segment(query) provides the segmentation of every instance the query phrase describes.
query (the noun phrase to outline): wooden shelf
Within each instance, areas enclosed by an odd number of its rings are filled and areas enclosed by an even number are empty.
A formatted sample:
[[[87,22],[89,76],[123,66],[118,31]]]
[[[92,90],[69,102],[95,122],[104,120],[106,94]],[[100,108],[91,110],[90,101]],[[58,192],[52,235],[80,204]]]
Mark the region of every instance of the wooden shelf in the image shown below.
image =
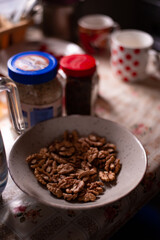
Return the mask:
[[[28,26],[32,25],[33,24],[33,20],[31,19],[23,19],[19,22],[14,24],[15,23],[12,23],[6,19],[0,16],[0,49],[2,49],[6,48],[11,45],[15,43],[18,43],[24,40],[25,34]]]

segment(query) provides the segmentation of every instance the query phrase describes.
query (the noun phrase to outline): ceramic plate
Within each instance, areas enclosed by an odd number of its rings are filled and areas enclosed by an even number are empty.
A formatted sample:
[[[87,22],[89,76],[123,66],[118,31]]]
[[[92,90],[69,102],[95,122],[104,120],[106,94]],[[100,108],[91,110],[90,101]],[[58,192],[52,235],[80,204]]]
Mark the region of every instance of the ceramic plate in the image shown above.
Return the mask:
[[[68,209],[88,209],[102,206],[113,202],[123,197],[133,190],[138,185],[142,179],[146,170],[147,162],[146,155],[143,147],[136,137],[130,133],[127,129],[117,123],[111,121],[89,116],[70,116],[66,117],[57,118],[40,123],[28,130],[17,139],[12,148],[9,157],[9,171],[14,181],[20,189],[29,195],[46,204],[54,207]],[[71,203],[62,199],[58,199],[49,193],[50,192],[41,186],[37,181],[25,160],[27,156],[33,153],[38,152],[41,147],[48,146],[53,140],[55,138],[63,134],[65,130],[72,130],[77,129],[80,135],[87,135],[91,133],[95,133],[101,136],[105,136],[107,140],[117,145],[118,155],[122,164],[122,168],[117,177],[117,182],[110,187],[106,188],[105,192],[94,202],[82,203]]]

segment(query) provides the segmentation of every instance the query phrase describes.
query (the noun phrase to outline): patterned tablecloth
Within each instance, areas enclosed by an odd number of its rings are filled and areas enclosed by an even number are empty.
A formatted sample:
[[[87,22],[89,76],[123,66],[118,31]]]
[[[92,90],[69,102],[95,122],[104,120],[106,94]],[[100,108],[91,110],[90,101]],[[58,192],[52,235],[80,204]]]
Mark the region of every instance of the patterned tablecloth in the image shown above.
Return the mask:
[[[99,95],[96,106],[96,115],[103,118],[112,120],[120,123],[129,129],[132,133],[136,135],[143,145],[146,151],[148,159],[148,164],[147,171],[141,183],[129,194],[120,200],[102,208],[101,207],[93,210],[77,211],[58,210],[44,205],[25,195],[14,183],[10,177],[6,188],[2,195],[0,206],[0,240],[16,240],[20,239],[27,240],[63,240],[87,240],[91,239],[98,240],[108,239],[114,233],[160,190],[160,185],[160,96],[160,82],[154,78],[150,78],[142,82],[131,84],[119,81],[111,73],[107,58],[98,58],[98,72],[100,76]],[[11,127],[6,113],[5,116],[1,119],[2,133],[4,137],[4,142],[6,147],[7,155],[12,144],[16,136]]]

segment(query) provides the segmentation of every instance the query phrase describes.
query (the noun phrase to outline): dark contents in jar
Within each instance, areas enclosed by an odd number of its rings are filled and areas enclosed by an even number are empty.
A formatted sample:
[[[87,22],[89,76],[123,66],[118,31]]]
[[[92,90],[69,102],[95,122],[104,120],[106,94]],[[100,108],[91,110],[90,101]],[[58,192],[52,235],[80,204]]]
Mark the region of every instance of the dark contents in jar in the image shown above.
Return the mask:
[[[92,76],[89,77],[87,76],[82,78],[83,77],[78,78],[74,77],[68,77],[67,79],[66,90],[66,110],[68,115],[73,114],[90,115],[91,113],[91,102],[92,80]]]

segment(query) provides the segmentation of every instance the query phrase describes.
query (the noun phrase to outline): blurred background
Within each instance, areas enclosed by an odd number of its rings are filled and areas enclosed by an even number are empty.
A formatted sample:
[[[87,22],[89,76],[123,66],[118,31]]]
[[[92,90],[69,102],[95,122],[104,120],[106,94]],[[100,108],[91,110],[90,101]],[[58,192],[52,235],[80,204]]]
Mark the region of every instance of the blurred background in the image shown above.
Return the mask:
[[[21,17],[33,17],[35,24],[41,28],[42,28],[45,35],[59,37],[65,40],[76,42],[78,37],[77,34],[77,25],[78,19],[85,15],[92,14],[104,14],[109,16],[120,25],[121,28],[134,28],[143,30],[149,33],[153,36],[155,41],[154,46],[156,50],[160,51],[160,0],[120,0],[122,1],[114,0],[48,0],[0,0],[0,15],[4,15],[13,22],[18,22]]]
[[[62,21],[62,17],[65,18],[65,4],[66,6],[66,11],[72,12],[71,19],[72,31],[75,31],[71,34],[72,36],[72,40],[76,41],[76,35],[75,37],[76,32],[75,30],[77,26],[76,26],[78,19],[85,15],[92,14],[104,14],[109,16],[120,25],[121,28],[134,28],[143,30],[148,32],[154,37],[155,41],[154,48],[160,51],[160,0],[120,0],[122,1],[114,0],[69,0],[58,0],[60,1],[52,0],[42,0],[44,7],[47,2],[50,6],[54,3],[54,7],[50,7],[55,9],[57,16],[58,8],[60,8],[60,4],[64,11],[63,15],[61,14],[59,21]],[[45,11],[44,13],[44,22],[42,23],[44,28],[45,22]],[[67,9],[67,5],[73,9]],[[58,24],[58,20],[54,24]],[[46,32],[47,34],[47,29],[45,25]]]

